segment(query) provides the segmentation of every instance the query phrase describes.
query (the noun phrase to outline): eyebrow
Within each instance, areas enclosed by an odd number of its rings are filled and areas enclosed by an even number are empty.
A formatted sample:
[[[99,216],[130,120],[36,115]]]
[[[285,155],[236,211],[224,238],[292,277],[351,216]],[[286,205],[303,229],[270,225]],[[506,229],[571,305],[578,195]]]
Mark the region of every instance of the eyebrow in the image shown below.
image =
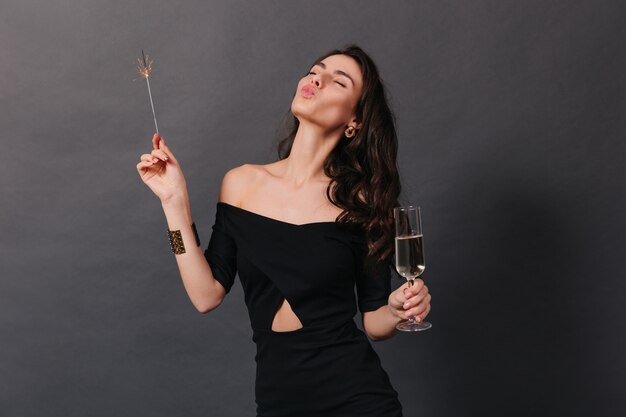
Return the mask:
[[[334,74],[341,75],[347,77],[352,83],[354,87],[355,83],[351,76],[345,72],[340,70],[336,70],[335,69]],[[323,68],[324,69],[326,69],[326,64],[320,61],[315,63],[314,66],[317,65]]]

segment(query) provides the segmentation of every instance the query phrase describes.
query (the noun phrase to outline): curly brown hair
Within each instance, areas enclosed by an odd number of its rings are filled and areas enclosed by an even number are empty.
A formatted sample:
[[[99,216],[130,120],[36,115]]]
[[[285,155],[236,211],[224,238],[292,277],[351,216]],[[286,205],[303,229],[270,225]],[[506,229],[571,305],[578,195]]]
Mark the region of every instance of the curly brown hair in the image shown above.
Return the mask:
[[[398,145],[395,124],[395,118],[389,106],[385,90],[377,68],[372,59],[357,45],[352,44],[340,49],[332,50],[313,61],[316,63],[331,55],[345,55],[354,59],[360,66],[363,77],[363,90],[356,107],[356,118],[362,125],[354,137],[341,139],[328,157],[324,165],[324,172],[331,180],[326,192],[328,199],[336,206],[344,210],[337,218],[338,223],[354,225],[365,231],[368,257],[377,261],[390,261],[394,246],[395,228],[392,207],[399,206],[398,200],[401,190],[400,178],[396,162]],[[298,119],[291,114],[289,130],[285,137],[278,142],[277,148],[279,160],[289,156],[299,124]]]

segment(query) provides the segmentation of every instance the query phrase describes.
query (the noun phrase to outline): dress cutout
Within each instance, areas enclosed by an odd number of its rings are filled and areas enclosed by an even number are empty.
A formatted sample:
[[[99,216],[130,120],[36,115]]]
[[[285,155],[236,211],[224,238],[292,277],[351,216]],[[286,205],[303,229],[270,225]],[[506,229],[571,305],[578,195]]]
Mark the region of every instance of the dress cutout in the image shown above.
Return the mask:
[[[278,309],[274,315],[272,326],[272,330],[278,332],[283,331],[287,331],[296,330],[303,327],[301,322],[290,307],[290,305],[287,299],[283,299]],[[282,327],[287,325],[282,321],[286,319],[284,316],[285,312],[288,312],[287,308],[291,309],[290,317],[289,315],[288,319],[290,323],[288,327],[296,325],[294,329]],[[284,306],[286,311],[282,313],[280,318],[279,313]]]
[[[335,222],[312,222],[298,225],[278,220],[218,201],[211,239],[204,254],[217,281],[229,292],[238,273],[242,285],[257,351],[255,358],[257,364],[255,390],[258,417],[317,417],[321,416],[344,417],[402,417],[402,407],[377,354],[364,333],[356,325],[354,318],[357,312],[373,311],[386,304],[391,291],[389,265],[385,263],[363,265],[366,248],[364,233]],[[276,313],[285,299],[303,327],[295,330],[273,331],[272,324]]]

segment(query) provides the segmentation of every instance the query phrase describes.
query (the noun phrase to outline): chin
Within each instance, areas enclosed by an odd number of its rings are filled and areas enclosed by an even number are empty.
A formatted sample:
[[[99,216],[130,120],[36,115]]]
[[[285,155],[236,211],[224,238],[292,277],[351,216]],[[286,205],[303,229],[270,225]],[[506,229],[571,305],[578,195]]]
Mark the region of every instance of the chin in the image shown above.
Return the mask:
[[[300,120],[305,119],[310,119],[312,109],[307,104],[303,98],[295,97],[291,105],[291,111],[294,116]]]

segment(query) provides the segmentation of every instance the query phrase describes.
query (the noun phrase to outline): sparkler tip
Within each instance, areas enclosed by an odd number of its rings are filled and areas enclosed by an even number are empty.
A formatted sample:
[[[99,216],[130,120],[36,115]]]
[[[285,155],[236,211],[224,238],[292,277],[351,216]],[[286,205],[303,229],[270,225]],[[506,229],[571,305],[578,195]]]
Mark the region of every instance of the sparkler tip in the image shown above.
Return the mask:
[[[143,49],[141,49],[142,54],[142,58],[138,58],[139,65],[138,66],[138,71],[141,76],[147,79],[150,75],[152,71],[152,66],[153,60],[150,60],[148,55],[145,54]]]
[[[150,101],[151,106],[156,130],[157,134],[159,133],[152,97],[150,88],[150,84],[148,79],[151,73],[152,69],[152,65],[153,61],[149,59],[149,56],[145,55],[143,48],[141,49],[142,57],[137,59],[139,63],[137,68],[140,75],[146,79]]]

